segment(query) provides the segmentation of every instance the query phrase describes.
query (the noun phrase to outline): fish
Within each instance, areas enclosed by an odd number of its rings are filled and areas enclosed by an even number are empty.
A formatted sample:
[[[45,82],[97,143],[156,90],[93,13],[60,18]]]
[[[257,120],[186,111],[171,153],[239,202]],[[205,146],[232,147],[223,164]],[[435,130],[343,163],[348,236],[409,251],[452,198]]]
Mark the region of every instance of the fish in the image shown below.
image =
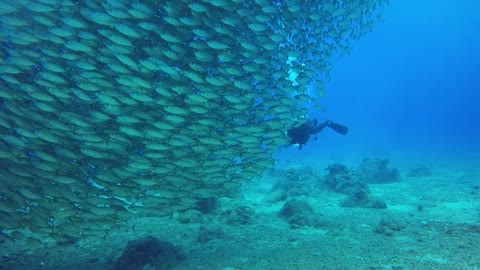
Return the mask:
[[[160,6],[153,1],[44,1],[4,1],[0,7],[0,43],[2,47],[0,62],[0,161],[0,169],[4,174],[0,182],[0,232],[6,229],[16,232],[1,238],[9,241],[15,237],[42,244],[49,238],[58,241],[77,240],[83,237],[102,237],[107,229],[123,224],[136,214],[146,214],[154,208],[158,215],[168,215],[191,208],[198,198],[228,195],[237,190],[241,185],[258,177],[275,163],[274,153],[289,142],[284,133],[294,119],[301,119],[308,111],[304,103],[318,103],[328,90],[325,81],[332,67],[331,57],[337,53],[349,53],[352,47],[350,40],[360,39],[371,31],[376,21],[384,19],[376,11],[387,2],[380,0],[331,2],[290,0],[288,5],[275,5],[266,0],[252,0],[248,7],[241,0],[185,1],[169,1]],[[21,236],[24,227],[40,237]],[[307,91],[312,84],[316,85],[317,93]]]

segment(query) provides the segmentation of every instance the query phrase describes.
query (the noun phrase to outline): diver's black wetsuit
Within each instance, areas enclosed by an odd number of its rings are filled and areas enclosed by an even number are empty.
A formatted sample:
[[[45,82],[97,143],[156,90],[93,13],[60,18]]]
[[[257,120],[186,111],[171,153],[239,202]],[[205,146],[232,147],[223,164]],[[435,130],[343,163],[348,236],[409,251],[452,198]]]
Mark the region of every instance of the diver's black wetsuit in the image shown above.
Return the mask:
[[[334,123],[331,121],[326,121],[322,123],[318,124],[317,118],[313,120],[309,120],[297,127],[294,127],[288,130],[287,133],[291,140],[289,144],[299,144],[299,150],[301,150],[304,144],[306,144],[310,137],[310,135],[316,134],[322,131],[326,127],[332,128],[335,131],[339,133],[344,135],[348,133],[348,128],[342,125]],[[315,138],[316,141],[316,135]]]

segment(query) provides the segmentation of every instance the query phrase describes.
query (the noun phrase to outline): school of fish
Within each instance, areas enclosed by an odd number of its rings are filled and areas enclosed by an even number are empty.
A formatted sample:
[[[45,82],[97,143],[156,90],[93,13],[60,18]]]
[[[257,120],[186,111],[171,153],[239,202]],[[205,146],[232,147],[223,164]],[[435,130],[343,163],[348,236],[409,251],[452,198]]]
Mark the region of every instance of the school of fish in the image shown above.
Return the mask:
[[[0,0],[0,240],[27,238],[44,242],[50,239],[65,243],[89,236],[103,236],[116,227],[125,226],[132,217],[147,215],[162,216],[193,207],[200,199],[230,194],[242,184],[259,175],[274,163],[273,154],[288,142],[284,131],[308,113],[307,104],[316,102],[309,89],[313,84],[321,95],[331,67],[330,58],[337,53],[348,53],[352,42],[370,32],[377,17],[378,8],[386,4],[386,0],[284,0],[177,0],[173,1],[89,0]]]

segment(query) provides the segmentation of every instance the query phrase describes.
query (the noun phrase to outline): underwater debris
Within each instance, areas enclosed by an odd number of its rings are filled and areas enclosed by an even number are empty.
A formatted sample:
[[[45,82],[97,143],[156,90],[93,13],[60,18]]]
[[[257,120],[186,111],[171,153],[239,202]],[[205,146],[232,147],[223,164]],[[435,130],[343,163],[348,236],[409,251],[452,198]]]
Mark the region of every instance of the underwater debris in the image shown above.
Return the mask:
[[[389,162],[389,159],[371,158],[364,158],[360,166],[359,172],[361,173],[363,178],[365,182],[370,183],[380,184],[385,183],[397,182],[401,180],[399,170],[395,168],[388,168],[387,166]]]
[[[115,263],[114,270],[141,270],[148,265],[151,269],[160,270],[167,270],[172,269],[179,259],[183,259],[183,255],[177,246],[176,247],[168,242],[159,240],[156,238],[148,235],[147,237],[131,241],[127,245],[122,254]]]

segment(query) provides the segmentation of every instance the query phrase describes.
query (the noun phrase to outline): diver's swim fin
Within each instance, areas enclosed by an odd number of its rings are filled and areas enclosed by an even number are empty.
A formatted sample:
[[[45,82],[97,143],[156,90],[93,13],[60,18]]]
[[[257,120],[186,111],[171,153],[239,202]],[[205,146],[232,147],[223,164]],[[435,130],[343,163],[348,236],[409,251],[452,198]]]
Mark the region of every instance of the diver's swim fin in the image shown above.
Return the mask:
[[[348,132],[348,127],[341,125],[336,123],[330,122],[328,126],[329,127],[334,130],[334,131],[343,135],[346,135]]]

